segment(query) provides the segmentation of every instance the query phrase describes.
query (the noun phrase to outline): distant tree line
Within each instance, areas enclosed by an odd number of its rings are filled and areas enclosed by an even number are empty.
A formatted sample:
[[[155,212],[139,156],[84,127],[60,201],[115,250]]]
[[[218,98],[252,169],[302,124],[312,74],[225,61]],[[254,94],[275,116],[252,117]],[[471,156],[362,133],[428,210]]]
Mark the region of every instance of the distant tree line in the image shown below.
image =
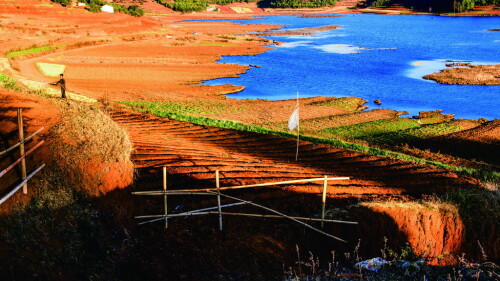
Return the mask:
[[[498,5],[500,4],[500,0],[402,0],[404,1],[396,0],[368,0],[364,2],[368,6],[390,6],[390,5],[403,2],[406,7],[412,8],[416,10],[433,11],[461,12],[472,10],[476,5],[481,6],[494,4]]]
[[[259,0],[191,0],[174,0],[174,2],[167,2],[164,0],[153,0],[164,6],[183,13],[192,12],[202,11],[206,10],[209,4],[227,5],[232,3],[239,2],[258,2],[259,7],[284,8],[305,8],[303,7],[312,8],[323,7],[329,5],[335,5],[338,0]]]
[[[268,5],[272,8],[315,8],[322,7],[330,5],[333,6],[336,4],[337,0],[271,0]]]
[[[144,15],[144,11],[140,7],[136,5],[125,6],[120,4],[107,2],[103,0],[80,0],[77,2],[86,3],[89,7],[89,11],[94,12],[100,12],[101,7],[104,5],[109,5],[113,7],[115,12],[119,12],[127,14],[134,16],[139,17]],[[73,0],[50,0],[63,6],[67,6],[72,4]]]
[[[258,0],[174,0],[174,2],[167,2],[163,0],[153,0],[162,5],[175,11],[178,11],[183,13],[194,12],[205,11],[209,4],[227,5],[232,3],[239,2],[255,2]]]
[[[175,11],[178,11],[183,13],[194,12],[203,11],[207,9],[208,5],[208,1],[206,0],[177,0],[174,2],[165,2],[161,0],[154,0],[158,3],[162,5]]]

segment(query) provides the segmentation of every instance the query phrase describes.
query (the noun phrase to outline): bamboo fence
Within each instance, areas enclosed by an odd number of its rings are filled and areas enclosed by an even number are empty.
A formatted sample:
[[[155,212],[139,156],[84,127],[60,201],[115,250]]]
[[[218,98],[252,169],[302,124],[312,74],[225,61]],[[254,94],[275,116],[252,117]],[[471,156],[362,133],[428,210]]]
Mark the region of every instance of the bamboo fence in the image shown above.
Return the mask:
[[[22,113],[22,109],[20,107],[17,111],[17,119],[19,142],[4,150],[0,152],[0,156],[5,155],[19,147],[20,157],[14,161],[7,167],[0,171],[0,178],[4,176],[11,170],[16,166],[20,164],[21,168],[21,174],[20,183],[13,187],[10,187],[6,190],[10,190],[0,199],[0,204],[4,203],[8,199],[23,187],[23,193],[26,194],[28,193],[28,181],[40,171],[46,164],[43,164],[37,168],[28,175],[26,165],[26,157],[42,145],[44,142],[43,140],[39,142],[27,151],[25,151],[25,144],[44,129],[43,127],[38,130],[29,136],[25,138],[24,135],[24,129]]]
[[[342,242],[346,241],[323,231],[304,222],[304,221],[313,222],[321,222],[321,228],[325,222],[327,223],[338,223],[354,225],[359,223],[356,222],[330,219],[325,219],[326,201],[326,196],[329,180],[348,180],[351,178],[345,177],[336,177],[332,178],[327,176],[320,178],[315,178],[275,182],[245,185],[221,187],[220,182],[219,170],[215,171],[215,188],[182,189],[174,190],[167,190],[167,180],[166,167],[163,167],[163,189],[159,191],[146,191],[132,192],[133,195],[152,196],[163,196],[164,202],[164,214],[160,215],[147,215],[135,216],[136,219],[150,219],[139,223],[139,225],[165,220],[165,229],[168,225],[167,221],[171,218],[204,215],[218,215],[219,226],[219,230],[223,231],[223,215],[262,218],[283,219],[287,219],[304,226],[316,232]],[[248,188],[295,184],[296,183],[314,182],[315,181],[323,181],[322,198],[321,202],[322,206],[322,210],[321,219],[317,218],[310,218],[293,216],[289,216],[273,209],[256,203],[231,196],[220,192],[223,190],[234,190]],[[168,195],[202,195],[215,196],[217,199],[217,206],[189,211],[175,214],[168,214],[167,205]],[[233,212],[223,212],[221,209],[240,205],[250,205],[266,211],[273,214],[264,214]],[[236,203],[221,205],[221,199],[222,197],[237,201]]]

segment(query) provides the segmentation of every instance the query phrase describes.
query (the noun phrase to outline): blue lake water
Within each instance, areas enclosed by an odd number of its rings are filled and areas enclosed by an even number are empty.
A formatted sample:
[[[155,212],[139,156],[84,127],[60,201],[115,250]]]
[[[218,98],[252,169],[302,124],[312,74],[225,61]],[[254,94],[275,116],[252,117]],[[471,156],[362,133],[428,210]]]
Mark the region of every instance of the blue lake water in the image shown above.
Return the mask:
[[[410,116],[417,115],[419,111],[440,109],[447,114],[455,114],[455,118],[500,118],[500,86],[441,85],[435,82],[421,79],[423,75],[435,72],[443,68],[446,60],[471,61],[475,63],[500,63],[500,32],[487,30],[500,27],[500,17],[444,17],[416,15],[373,15],[354,14],[339,17],[305,18],[293,16],[272,16],[254,19],[233,21],[243,24],[272,24],[289,25],[284,29],[289,29],[335,25],[340,25],[341,29],[322,32],[312,36],[281,36],[265,37],[284,43],[262,54],[254,56],[226,56],[219,62],[247,65],[258,65],[239,77],[218,79],[201,82],[209,85],[232,84],[246,87],[244,91],[228,96],[237,99],[254,99],[259,98],[277,100],[294,98],[298,90],[301,97],[326,96],[342,97],[347,96],[356,96],[366,99],[370,108],[386,108],[410,112]],[[372,103],[377,98],[383,103],[380,107]]]

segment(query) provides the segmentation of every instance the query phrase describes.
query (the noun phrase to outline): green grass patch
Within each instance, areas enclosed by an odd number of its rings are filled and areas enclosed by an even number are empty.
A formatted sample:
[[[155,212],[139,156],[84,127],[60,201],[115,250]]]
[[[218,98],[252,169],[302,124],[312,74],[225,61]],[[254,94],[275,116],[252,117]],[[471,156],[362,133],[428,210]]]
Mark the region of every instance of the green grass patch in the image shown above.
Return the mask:
[[[389,119],[385,119],[368,122],[359,124],[343,126],[319,130],[323,133],[332,138],[357,139],[369,140],[372,136],[386,133],[391,132],[395,132],[408,129],[413,128],[419,127],[420,125],[417,120],[404,118],[393,118]]]
[[[36,65],[40,72],[46,76],[51,77],[56,77],[63,73],[66,67],[65,65],[37,62]]]
[[[58,47],[51,45],[45,45],[47,46],[34,47],[29,49],[14,51],[7,53],[6,56],[8,58],[23,56],[31,54],[43,52],[55,49]]]
[[[320,106],[325,106],[334,107],[346,110],[346,111],[353,112],[359,110],[360,108],[366,101],[356,98],[349,97],[347,98],[341,98],[331,99],[311,104],[311,105]]]
[[[393,158],[411,162],[429,165],[444,169],[447,169],[463,173],[477,178],[483,180],[497,183],[500,182],[500,172],[480,170],[450,165],[436,161],[432,161],[419,158],[400,153],[382,149],[348,142],[332,138],[328,139],[324,138],[300,135],[301,140],[307,141],[317,144],[326,144],[343,149],[347,149],[364,153],[371,155]],[[129,107],[140,112],[150,113],[158,116],[181,121],[184,121],[199,125],[210,126],[262,134],[269,134],[289,138],[296,138],[296,134],[285,131],[275,130],[250,124],[245,124],[240,122],[202,117],[192,116],[179,113],[169,112],[162,110],[156,106],[151,107],[143,106],[149,102],[119,102]],[[137,103],[143,103],[142,106],[138,106]]]
[[[165,115],[166,114],[174,114],[201,115],[228,113],[240,112],[244,108],[233,105],[223,104],[217,101],[156,101],[152,102],[148,101],[123,101],[119,103],[138,109],[153,111],[152,113]]]
[[[17,81],[9,76],[3,73],[0,73],[0,86],[7,89],[17,91],[21,91],[22,89],[21,85],[19,85]]]
[[[462,127],[453,124],[441,123],[436,124],[430,124],[415,128],[411,128],[406,130],[389,133],[385,133],[369,137],[369,140],[374,143],[380,144],[395,145],[406,143],[410,143],[421,140],[442,135],[448,134],[462,130]]]

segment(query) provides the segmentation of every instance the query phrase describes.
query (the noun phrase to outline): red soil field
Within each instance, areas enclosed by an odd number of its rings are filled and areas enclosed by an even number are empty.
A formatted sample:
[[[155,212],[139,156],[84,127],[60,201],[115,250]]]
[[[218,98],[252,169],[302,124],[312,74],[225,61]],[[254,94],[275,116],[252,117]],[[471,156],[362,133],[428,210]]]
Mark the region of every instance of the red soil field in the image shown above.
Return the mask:
[[[223,55],[260,54],[268,48],[260,46],[271,43],[252,36],[245,37],[251,31],[264,31],[278,27],[258,25],[238,25],[230,23],[199,23],[178,21],[201,18],[238,18],[264,14],[300,14],[312,15],[329,12],[349,12],[341,6],[337,8],[262,11],[249,4],[243,6],[252,8],[253,14],[237,14],[226,8],[217,13],[207,12],[183,15],[147,2],[147,10],[156,14],[138,18],[117,14],[93,14],[79,8],[63,8],[48,1],[21,0],[12,5],[12,1],[0,1],[0,28],[0,47],[6,52],[17,49],[27,49],[34,45],[59,45],[69,46],[91,40],[99,43],[29,56],[9,59],[12,69],[3,70],[37,81],[54,81],[44,76],[36,69],[36,62],[60,63],[68,66],[65,73],[69,91],[95,98],[103,98],[111,100],[217,100],[228,104],[239,103],[255,108],[250,114],[223,113],[224,118],[253,122],[260,112],[271,112],[270,121],[286,121],[290,113],[282,108],[293,107],[295,101],[237,101],[226,99],[222,94],[238,90],[236,86],[229,85],[214,87],[195,84],[201,80],[235,76],[245,71],[245,66],[219,64],[215,61]],[[477,190],[483,186],[479,181],[463,175],[429,166],[369,155],[301,141],[299,161],[295,161],[295,140],[195,125],[116,109],[112,114],[113,119],[129,132],[135,148],[133,159],[139,175],[135,183],[143,188],[159,188],[159,181],[154,178],[160,167],[166,166],[174,179],[179,179],[179,186],[213,186],[214,170],[221,170],[222,185],[244,184],[324,176],[349,176],[352,180],[334,182],[328,192],[329,200],[369,200],[396,199],[405,201],[417,199],[429,194],[442,194],[458,187]],[[306,104],[302,113],[304,118],[322,117],[333,125],[354,124],[396,116],[400,113],[390,110],[377,110],[357,113],[349,118],[337,117],[343,110],[314,107],[307,103],[326,99],[321,97],[302,101]],[[297,205],[308,211],[314,210],[322,185],[306,184],[273,189],[264,195],[254,190],[248,196],[269,198],[282,194],[294,194],[310,198],[287,205],[279,205],[286,211],[293,211]],[[382,218],[372,210],[366,212],[378,218],[383,226],[391,224],[391,231],[409,239],[415,239],[415,232],[411,225],[416,214],[405,211],[390,211],[392,219]],[[457,134],[453,139],[465,139],[488,145],[498,145],[498,122],[490,122],[485,129],[481,127]],[[135,210],[129,194],[124,191],[116,191],[126,203],[110,206],[129,221]],[[264,252],[270,248],[262,246],[267,239],[277,248],[283,249],[282,242],[271,239],[272,235],[243,234],[260,243],[256,248]],[[57,113],[47,106],[48,110],[40,111],[30,118],[44,120],[49,124],[57,120]],[[359,231],[370,230],[373,223],[365,213],[358,216],[363,221]],[[444,228],[428,230],[436,233],[436,241],[452,233]],[[447,242],[446,249],[455,254],[461,247]],[[1,109],[18,106],[10,103],[10,98],[2,100]],[[274,231],[286,234],[290,228],[279,225]],[[414,245],[418,251],[424,251],[424,245]],[[238,229],[227,235],[239,236]],[[290,235],[283,240],[294,243]],[[25,102],[24,98],[16,97],[16,101]],[[349,6],[353,2],[339,2]],[[186,245],[191,245],[186,237]]]
[[[334,182],[335,187],[328,193],[333,196],[353,196],[376,197],[410,195],[419,197],[423,194],[441,193],[457,185],[473,187],[477,187],[478,181],[438,169],[391,159],[370,156],[359,153],[301,141],[299,152],[299,161],[295,162],[295,140],[223,129],[207,127],[135,113],[117,112],[111,117],[128,131],[135,145],[133,159],[138,168],[158,168],[167,165],[170,174],[180,173],[198,180],[213,180],[215,170],[221,170],[223,184],[248,184],[261,182],[316,177],[324,175],[353,177],[348,181]],[[321,185],[290,187],[294,191],[319,193]]]

